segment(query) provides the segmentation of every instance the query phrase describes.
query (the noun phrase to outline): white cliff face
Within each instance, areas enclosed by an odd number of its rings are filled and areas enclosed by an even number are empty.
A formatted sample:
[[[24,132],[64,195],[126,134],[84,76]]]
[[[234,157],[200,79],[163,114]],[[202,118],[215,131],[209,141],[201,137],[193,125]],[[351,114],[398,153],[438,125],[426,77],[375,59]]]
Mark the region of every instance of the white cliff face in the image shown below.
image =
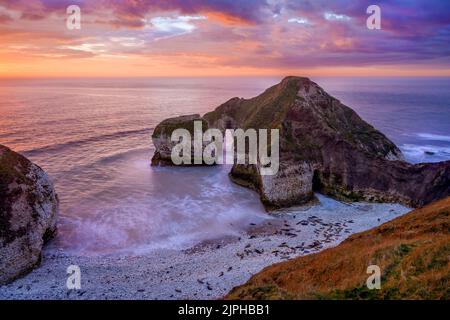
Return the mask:
[[[195,163],[196,156],[195,153],[195,140],[194,126],[200,124],[199,131],[202,135],[208,128],[208,123],[197,114],[184,116],[167,119],[160,123],[155,129],[152,135],[152,140],[155,147],[155,151],[151,162],[153,166],[170,166],[175,165],[172,160],[172,152],[175,146],[181,142],[179,141],[172,141],[172,135],[175,130],[180,129],[184,129],[189,132],[191,140],[191,163],[182,165],[191,165]],[[210,143],[202,139],[202,151]],[[203,159],[199,158],[201,163],[204,164]]]
[[[59,202],[51,181],[46,173],[40,168],[22,156],[0,145],[0,279],[0,284],[9,282],[33,269],[41,261],[41,253],[44,243],[56,234],[56,224],[59,211]]]
[[[262,175],[261,178],[262,184],[261,189],[261,193],[269,204],[275,204],[278,206],[282,206],[281,204],[291,203],[296,204],[300,198],[306,202],[310,200],[314,197],[313,190],[313,169],[310,164],[303,162],[301,163],[280,166],[280,169],[276,175]]]
[[[171,157],[171,153],[173,148],[176,144],[175,142],[171,141],[171,137],[170,134],[167,134],[163,133],[158,136],[153,138],[153,143],[155,147],[156,152],[157,152],[159,157],[158,161],[162,161],[164,159],[168,162],[170,161]]]

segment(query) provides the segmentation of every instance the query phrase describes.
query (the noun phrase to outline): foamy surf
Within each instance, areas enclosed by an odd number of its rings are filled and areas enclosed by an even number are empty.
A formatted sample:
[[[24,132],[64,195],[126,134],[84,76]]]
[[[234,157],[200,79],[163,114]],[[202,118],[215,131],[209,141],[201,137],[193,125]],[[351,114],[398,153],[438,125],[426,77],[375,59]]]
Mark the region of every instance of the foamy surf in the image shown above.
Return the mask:
[[[102,163],[102,169],[110,174],[106,188],[94,188],[91,192],[87,191],[82,201],[78,204],[67,200],[60,222],[58,238],[52,247],[62,249],[73,254],[86,255],[125,254],[143,254],[159,249],[186,249],[202,241],[231,236],[236,236],[251,223],[256,224],[271,218],[266,213],[256,193],[233,184],[228,177],[229,168],[219,166],[207,168],[150,167],[146,152],[136,152],[106,163]],[[96,180],[92,178],[96,168],[91,168],[91,172],[86,172],[86,183]]]
[[[414,163],[431,162],[436,162],[445,161],[450,158],[450,146],[446,147],[447,146],[426,145],[404,144],[400,148],[404,155],[407,161]]]
[[[421,133],[417,134],[417,136],[422,139],[427,140],[439,141],[446,142],[450,142],[450,136],[446,135],[442,135],[426,133]]]

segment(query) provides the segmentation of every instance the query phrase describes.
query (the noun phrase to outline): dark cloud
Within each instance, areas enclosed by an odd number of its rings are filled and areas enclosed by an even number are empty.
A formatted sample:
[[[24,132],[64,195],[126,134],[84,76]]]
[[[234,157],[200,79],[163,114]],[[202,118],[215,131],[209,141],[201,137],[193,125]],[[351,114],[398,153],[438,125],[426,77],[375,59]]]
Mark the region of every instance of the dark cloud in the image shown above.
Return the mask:
[[[162,0],[146,1],[142,0],[126,1],[103,0],[103,6],[111,8],[115,15],[121,18],[125,17],[130,18],[142,19],[147,15],[156,14],[161,12],[176,11],[182,14],[203,14],[218,18],[224,23],[231,22],[238,22],[252,24],[262,23],[263,19],[262,15],[263,9],[268,9],[269,7],[265,0],[248,0],[244,1],[228,0]]]
[[[112,11],[115,17],[112,21],[115,26],[119,25],[122,21],[124,27],[133,26],[134,28],[135,23],[131,23],[130,20],[143,18],[147,15],[163,12],[176,11],[182,14],[210,14],[215,17],[219,17],[224,22],[237,22],[255,24],[262,22],[262,13],[263,9],[269,9],[269,6],[265,0],[248,0],[244,1],[230,0],[124,0],[120,1],[114,0],[93,0],[89,1],[79,0],[42,0],[38,1],[10,0],[0,0],[0,5],[12,9],[22,11],[23,18],[45,15],[56,12],[65,13],[65,9],[70,5],[78,5],[84,9],[87,13]]]

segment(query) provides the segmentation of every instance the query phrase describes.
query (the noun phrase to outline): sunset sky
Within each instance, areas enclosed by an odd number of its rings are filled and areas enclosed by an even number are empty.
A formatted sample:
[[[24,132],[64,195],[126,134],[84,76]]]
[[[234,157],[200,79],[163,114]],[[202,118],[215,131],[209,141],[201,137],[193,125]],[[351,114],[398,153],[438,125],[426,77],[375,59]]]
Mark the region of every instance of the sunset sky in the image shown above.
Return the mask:
[[[296,74],[300,75],[423,76],[450,76],[450,1],[424,0],[374,1],[341,0],[337,1],[319,0],[157,0],[153,1],[133,0],[125,1],[103,0],[0,0],[0,77],[91,77],[188,76],[272,75]],[[66,7],[76,4],[81,8],[81,30],[69,30],[66,26]],[[381,7],[381,30],[370,30],[366,27],[367,7],[373,3]]]

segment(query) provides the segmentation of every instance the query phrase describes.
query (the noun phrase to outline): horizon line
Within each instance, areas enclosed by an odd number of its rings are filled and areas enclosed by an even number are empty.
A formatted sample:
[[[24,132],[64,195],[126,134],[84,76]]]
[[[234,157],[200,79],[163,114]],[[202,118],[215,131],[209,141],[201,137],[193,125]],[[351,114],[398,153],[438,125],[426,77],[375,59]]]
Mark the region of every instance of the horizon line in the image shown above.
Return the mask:
[[[437,75],[425,75],[421,74],[415,75],[362,75],[307,75],[287,74],[283,75],[277,74],[269,74],[267,75],[194,75],[170,75],[166,76],[162,75],[153,76],[149,75],[141,76],[100,76],[89,76],[91,75],[83,76],[19,76],[15,77],[7,76],[0,76],[0,81],[9,80],[50,80],[65,79],[69,80],[71,79],[75,80],[80,79],[153,79],[189,78],[197,79],[206,78],[271,78],[269,77],[278,78],[283,78],[291,76],[294,76],[310,78],[450,78],[450,74],[446,75],[439,74]]]

